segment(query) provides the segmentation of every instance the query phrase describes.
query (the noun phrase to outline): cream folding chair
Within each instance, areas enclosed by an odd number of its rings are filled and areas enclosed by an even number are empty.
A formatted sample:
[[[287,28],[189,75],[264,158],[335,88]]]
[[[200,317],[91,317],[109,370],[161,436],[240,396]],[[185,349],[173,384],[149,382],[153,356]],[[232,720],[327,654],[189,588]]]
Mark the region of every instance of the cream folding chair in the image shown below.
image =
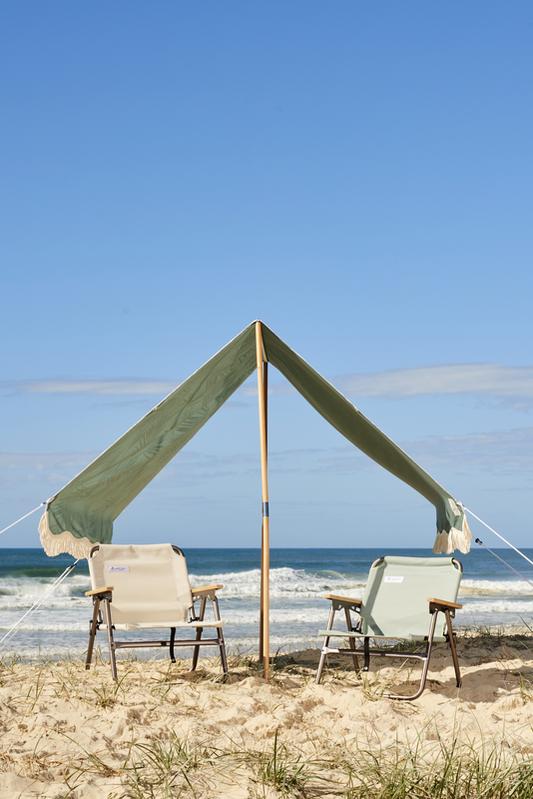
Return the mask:
[[[90,669],[96,632],[100,629],[106,630],[113,678],[117,679],[115,650],[126,647],[168,647],[171,660],[175,662],[174,647],[179,646],[194,647],[191,671],[196,669],[200,646],[218,646],[224,673],[228,671],[223,632],[225,621],[221,619],[216,592],[223,585],[213,585],[191,590],[185,558],[182,550],[169,544],[153,545],[100,545],[93,548],[88,559],[92,588],[85,596],[93,596],[94,606],[85,668]],[[115,640],[113,631],[171,628],[169,640],[143,640],[131,641]],[[212,602],[214,619],[205,621],[204,616],[208,599]],[[175,637],[178,629],[191,631],[196,637],[184,639]],[[204,628],[215,628],[217,637],[202,638]],[[199,609],[194,605],[199,601]]]
[[[453,558],[422,558],[387,556],[376,560],[371,566],[363,600],[357,600],[331,595],[324,596],[332,602],[327,629],[318,632],[325,636],[315,682],[320,683],[323,668],[328,654],[344,654],[352,656],[355,670],[359,670],[356,641],[362,641],[364,660],[363,671],[368,671],[370,656],[377,655],[421,660],[423,664],[419,689],[412,695],[385,694],[388,698],[413,700],[421,695],[425,686],[433,642],[447,641],[450,647],[455,671],[457,687],[462,683],[451,620],[462,606],[456,603],[462,572],[461,563]],[[411,651],[370,648],[370,639],[388,639],[426,642],[425,652],[416,654]],[[344,611],[347,630],[333,630],[336,611]],[[349,648],[341,649],[328,645],[332,637],[348,638]],[[436,627],[439,613],[443,613],[442,622]]]

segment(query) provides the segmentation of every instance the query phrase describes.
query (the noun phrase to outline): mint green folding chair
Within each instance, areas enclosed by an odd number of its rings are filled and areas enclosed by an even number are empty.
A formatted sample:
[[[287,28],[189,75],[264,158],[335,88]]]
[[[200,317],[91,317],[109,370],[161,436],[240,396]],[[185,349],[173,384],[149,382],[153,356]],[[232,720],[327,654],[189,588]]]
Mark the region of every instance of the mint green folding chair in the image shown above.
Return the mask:
[[[370,656],[376,655],[423,661],[419,690],[410,695],[385,694],[388,698],[413,700],[418,698],[424,690],[433,642],[448,642],[452,654],[457,686],[462,685],[452,624],[456,609],[463,608],[456,601],[462,574],[461,563],[453,558],[425,558],[386,556],[375,561],[371,566],[363,600],[358,600],[332,595],[324,596],[332,602],[327,628],[317,634],[325,636],[315,682],[320,682],[324,665],[329,654],[346,654],[353,658],[354,668],[359,671],[357,653],[362,649],[355,644],[361,641],[364,660],[363,671],[369,671]],[[419,653],[398,650],[370,648],[370,640],[390,639],[395,644],[401,640],[426,642],[425,652]],[[347,630],[334,629],[336,611],[344,611]],[[330,647],[330,639],[334,637],[348,638],[349,648]],[[442,621],[437,625],[439,614]]]

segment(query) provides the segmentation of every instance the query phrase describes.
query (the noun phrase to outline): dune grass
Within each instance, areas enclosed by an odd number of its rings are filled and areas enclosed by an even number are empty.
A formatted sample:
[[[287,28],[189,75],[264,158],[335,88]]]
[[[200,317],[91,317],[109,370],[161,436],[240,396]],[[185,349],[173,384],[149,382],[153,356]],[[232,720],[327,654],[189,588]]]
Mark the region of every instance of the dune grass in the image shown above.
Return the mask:
[[[272,744],[258,749],[222,749],[206,746],[192,745],[171,734],[151,745],[133,744],[122,771],[123,791],[120,795],[129,799],[189,797],[204,799],[217,796],[216,785],[247,783],[248,796],[258,799],[267,795],[303,799],[338,797],[349,799],[486,799],[531,799],[533,795],[533,760],[505,752],[505,747],[484,746],[477,748],[452,741],[433,748],[400,748],[377,751],[336,747],[334,751],[317,751],[314,757],[305,756],[299,749],[279,742],[277,734]],[[88,756],[89,762],[79,771],[85,775],[90,771],[105,775],[114,772],[99,758]]]

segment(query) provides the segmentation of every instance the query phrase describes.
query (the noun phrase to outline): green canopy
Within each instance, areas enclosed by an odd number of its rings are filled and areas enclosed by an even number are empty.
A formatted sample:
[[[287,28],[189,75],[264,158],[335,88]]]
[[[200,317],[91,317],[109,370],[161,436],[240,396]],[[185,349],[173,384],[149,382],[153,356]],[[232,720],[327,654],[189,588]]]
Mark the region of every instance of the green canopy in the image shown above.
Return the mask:
[[[264,324],[252,323],[152,410],[52,498],[48,502],[39,526],[43,547],[49,556],[68,551],[76,557],[86,557],[94,544],[111,542],[114,520],[157,474],[188,442],[259,365],[256,353],[256,325],[262,333],[263,360],[277,368],[308,402],[334,427],[353,444],[376,462],[416,490],[435,506],[437,517],[437,537],[433,551],[451,553],[456,547],[466,553],[469,549],[471,536],[462,506],[426,472]]]

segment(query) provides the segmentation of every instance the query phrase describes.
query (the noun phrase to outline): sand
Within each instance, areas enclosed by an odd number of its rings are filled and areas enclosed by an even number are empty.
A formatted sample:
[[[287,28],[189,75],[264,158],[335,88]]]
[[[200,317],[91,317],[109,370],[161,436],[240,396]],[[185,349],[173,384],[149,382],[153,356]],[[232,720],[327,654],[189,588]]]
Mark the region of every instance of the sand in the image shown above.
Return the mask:
[[[348,788],[356,784],[357,765],[372,755],[392,762],[400,753],[415,752],[422,763],[433,764],[453,748],[470,752],[497,752],[499,757],[528,760],[533,750],[533,638],[527,635],[460,634],[458,644],[463,686],[456,689],[452,664],[444,645],[438,645],[432,658],[427,688],[420,700],[399,703],[382,697],[387,685],[409,687],[409,669],[394,661],[373,660],[371,672],[359,679],[349,668],[347,659],[325,671],[321,686],[314,683],[318,651],[308,650],[277,658],[270,682],[259,676],[259,665],[247,656],[230,657],[230,680],[223,682],[217,660],[201,660],[197,673],[187,672],[188,662],[128,660],[119,662],[119,683],[112,682],[109,665],[100,659],[88,673],[80,660],[28,665],[6,660],[0,667],[0,799],[43,797],[86,799],[153,796],[232,797],[323,796],[360,796]]]

